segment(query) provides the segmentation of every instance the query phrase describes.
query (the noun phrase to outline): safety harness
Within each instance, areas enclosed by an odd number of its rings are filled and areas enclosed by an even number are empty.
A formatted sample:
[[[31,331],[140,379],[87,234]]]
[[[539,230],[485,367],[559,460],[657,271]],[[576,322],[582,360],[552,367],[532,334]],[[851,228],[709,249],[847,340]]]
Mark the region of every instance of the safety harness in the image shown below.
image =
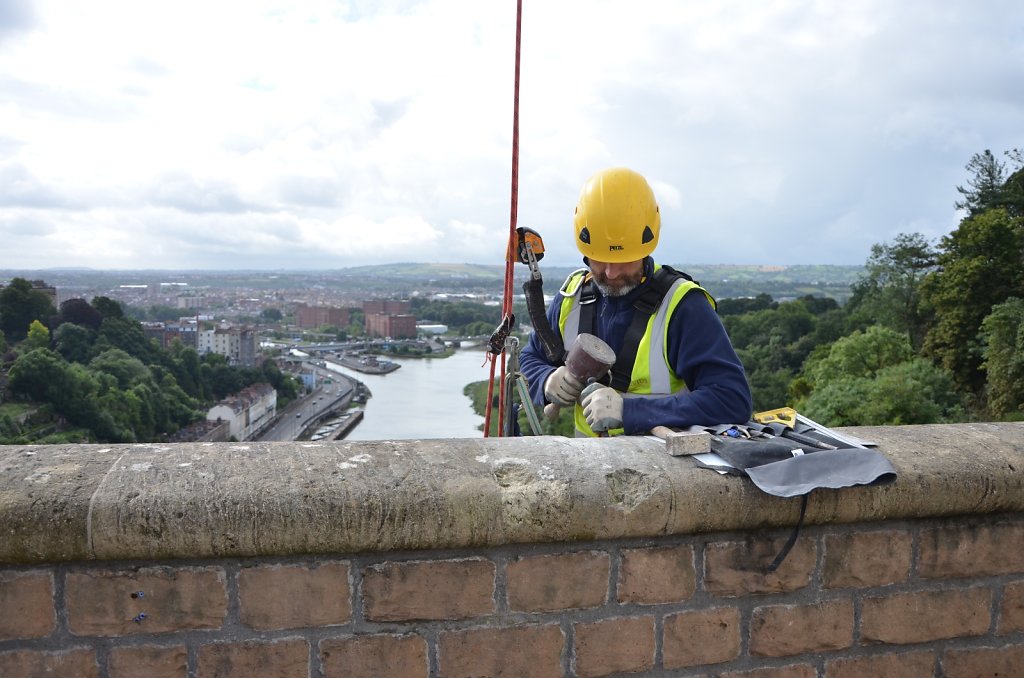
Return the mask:
[[[621,392],[626,392],[629,387],[638,349],[651,317],[655,313],[676,280],[681,278],[699,285],[691,276],[666,265],[662,265],[652,274],[650,283],[633,303],[634,313],[633,318],[624,336],[622,348],[618,352],[608,385]],[[585,332],[597,335],[595,308],[598,295],[598,288],[592,277],[588,275],[582,284],[579,302],[579,332]]]

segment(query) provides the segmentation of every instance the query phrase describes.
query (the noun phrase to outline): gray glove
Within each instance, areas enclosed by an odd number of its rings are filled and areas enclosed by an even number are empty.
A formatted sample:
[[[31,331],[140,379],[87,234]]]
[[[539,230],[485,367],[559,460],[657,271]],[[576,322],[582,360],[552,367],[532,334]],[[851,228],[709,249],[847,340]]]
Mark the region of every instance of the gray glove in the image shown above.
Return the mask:
[[[622,427],[623,405],[623,399],[621,394],[613,388],[605,386],[597,387],[596,383],[592,387],[588,387],[587,392],[582,401],[583,413],[591,429],[596,432],[603,432],[613,429]]]
[[[546,380],[544,386],[544,394],[548,401],[566,407],[574,405],[584,386],[583,382],[572,374],[566,366],[562,365],[552,372]]]

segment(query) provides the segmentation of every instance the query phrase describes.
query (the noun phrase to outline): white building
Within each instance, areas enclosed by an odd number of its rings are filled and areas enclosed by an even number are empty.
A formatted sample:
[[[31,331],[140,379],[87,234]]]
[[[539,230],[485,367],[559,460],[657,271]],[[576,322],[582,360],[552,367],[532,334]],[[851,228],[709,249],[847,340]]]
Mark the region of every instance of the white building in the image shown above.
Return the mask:
[[[229,364],[240,366],[251,366],[255,364],[256,358],[256,339],[254,330],[246,328],[218,328],[218,329],[200,331],[198,337],[197,352],[201,355],[208,353],[217,353],[228,358]]]
[[[223,421],[229,424],[230,435],[238,442],[250,439],[270,422],[276,414],[277,393],[268,383],[258,383],[228,397],[209,410],[206,417],[207,421]]]

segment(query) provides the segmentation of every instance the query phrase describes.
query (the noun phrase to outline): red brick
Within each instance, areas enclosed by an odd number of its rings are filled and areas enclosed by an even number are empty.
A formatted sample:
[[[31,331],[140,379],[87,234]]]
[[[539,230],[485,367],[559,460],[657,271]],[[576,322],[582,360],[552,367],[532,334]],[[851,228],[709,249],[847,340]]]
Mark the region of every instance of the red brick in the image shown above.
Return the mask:
[[[202,676],[215,676],[219,678],[253,678],[257,676],[267,676],[305,678],[310,675],[309,646],[305,640],[297,639],[285,639],[280,641],[260,642],[215,643],[201,646],[199,650],[197,675]]]
[[[945,652],[942,660],[945,678],[976,678],[984,676],[999,677],[1010,677],[1021,676],[1024,669],[1024,645],[1013,645],[1005,647],[950,650]]]
[[[683,613],[667,616],[664,622],[663,661],[664,667],[670,669],[719,663],[731,660],[740,655],[740,616],[738,608],[724,607]]]
[[[893,644],[905,644],[985,634],[990,625],[992,592],[986,588],[981,587],[963,590],[906,593],[893,596],[863,599],[860,636],[865,643],[877,642]]]
[[[242,569],[239,575],[239,594],[240,616],[242,623],[255,629],[266,630],[337,625],[351,620],[351,602],[348,577],[349,569],[346,562],[324,562],[314,566],[288,565],[263,566]]]
[[[70,649],[57,652],[48,652],[29,650],[20,650],[0,653],[0,675],[21,678],[33,678],[37,676],[52,676],[56,677],[71,676],[78,678],[96,678],[100,675],[95,652],[91,649]]]
[[[554,625],[538,626],[521,626],[497,629],[493,628],[440,633],[438,649],[439,673],[443,676],[486,676],[490,678],[545,678],[564,675],[562,660],[565,638],[559,626]]]
[[[776,606],[762,607],[754,610],[750,628],[750,651],[752,655],[775,657],[798,655],[808,652],[824,652],[850,647],[853,642],[854,620],[854,606],[851,600],[835,600],[810,605]]]
[[[814,666],[805,664],[799,664],[780,667],[762,668],[745,671],[735,672],[725,672],[718,674],[718,678],[817,678],[817,670]]]
[[[814,541],[808,538],[799,538],[793,548],[776,571],[770,574],[763,573],[782,549],[787,537],[774,539],[753,539],[743,542],[725,542],[708,544],[705,549],[705,567],[704,588],[714,595],[731,597],[742,596],[754,593],[770,593],[795,591],[808,585],[815,565],[816,549]]]
[[[1013,544],[1024,544],[1024,523],[1009,523],[1005,524],[976,527],[963,526],[943,527],[921,532],[918,574],[923,578],[943,578],[989,576],[1024,573],[1024,548],[1007,548]]]
[[[846,658],[828,661],[825,666],[825,678],[930,678],[939,674],[936,670],[936,654],[932,651],[919,651],[921,652],[892,653],[870,656]]]
[[[154,567],[135,570],[91,570],[84,572],[73,572],[67,575],[66,592],[70,631],[76,635],[114,636],[202,629],[218,629],[222,626],[227,610],[226,576],[222,568]]]
[[[109,678],[187,678],[187,648],[183,646],[160,647],[156,646],[140,646],[138,647],[116,647],[111,650],[109,660]]]
[[[692,546],[672,546],[674,547],[631,549],[623,550],[616,597],[620,603],[659,604],[685,601],[693,596],[695,588],[694,552]]]
[[[364,571],[362,589],[366,619],[376,621],[436,620],[461,619],[491,614],[494,610],[495,565],[490,561],[478,559],[439,561],[391,562],[370,566]]]
[[[827,536],[825,540],[825,554],[823,584],[825,588],[870,587],[883,586],[908,581],[912,558],[912,537],[909,533],[901,531],[851,533]]]
[[[56,623],[53,580],[52,572],[31,572],[22,574],[6,573],[0,575],[0,622],[0,640],[40,638],[47,636],[54,631]]]
[[[377,678],[383,676],[393,676],[405,678],[427,678],[429,671],[426,640],[417,635],[390,635],[382,634],[323,640],[319,646],[326,678]]]
[[[655,625],[653,617],[606,619],[592,623],[575,625],[575,661],[576,675],[583,677],[603,676],[615,673],[630,673],[653,669],[655,648]]]
[[[1016,582],[1005,586],[997,626],[997,633],[1001,635],[1020,631],[1024,631],[1024,582]]]
[[[509,564],[507,568],[507,594],[510,608],[515,611],[536,612],[597,607],[606,603],[609,583],[610,561],[608,554],[601,552],[579,552],[566,554],[525,557]]]

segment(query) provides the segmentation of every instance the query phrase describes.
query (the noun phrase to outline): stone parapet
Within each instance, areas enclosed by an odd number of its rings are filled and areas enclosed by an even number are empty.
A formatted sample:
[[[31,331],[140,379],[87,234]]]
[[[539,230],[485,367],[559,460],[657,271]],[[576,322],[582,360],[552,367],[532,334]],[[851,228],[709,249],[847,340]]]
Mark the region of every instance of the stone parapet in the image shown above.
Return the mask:
[[[796,525],[800,501],[767,496],[747,481],[699,468],[689,459],[665,455],[663,443],[653,438],[571,439],[554,436],[510,439],[453,439],[312,443],[211,443],[0,447],[0,563],[21,564],[68,561],[242,557],[480,548],[539,542],[577,542],[749,530]],[[896,468],[899,478],[893,485],[814,491],[807,507],[806,524],[860,523],[950,516],[1024,512],[1024,423],[851,428],[843,431],[877,443]]]

